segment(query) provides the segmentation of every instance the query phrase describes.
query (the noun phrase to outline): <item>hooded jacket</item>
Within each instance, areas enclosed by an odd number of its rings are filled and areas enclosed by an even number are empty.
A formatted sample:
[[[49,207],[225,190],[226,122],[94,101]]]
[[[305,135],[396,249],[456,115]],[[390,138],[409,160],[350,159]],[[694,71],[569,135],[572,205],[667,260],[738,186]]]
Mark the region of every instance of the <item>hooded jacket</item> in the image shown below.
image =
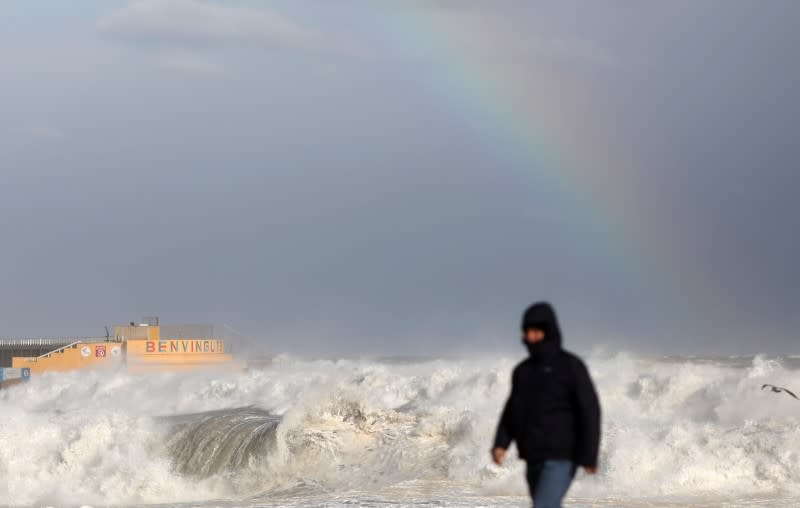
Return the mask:
[[[584,363],[576,356],[562,349],[562,339],[555,312],[549,303],[537,303],[527,309],[522,319],[522,329],[539,328],[545,332],[544,340],[534,344],[523,342],[529,350],[530,356],[514,368],[511,393],[502,413],[493,447],[507,449],[512,440],[516,441],[520,457],[530,462],[538,462],[550,459],[568,459],[583,467],[596,467],[600,435],[600,408],[596,392]]]

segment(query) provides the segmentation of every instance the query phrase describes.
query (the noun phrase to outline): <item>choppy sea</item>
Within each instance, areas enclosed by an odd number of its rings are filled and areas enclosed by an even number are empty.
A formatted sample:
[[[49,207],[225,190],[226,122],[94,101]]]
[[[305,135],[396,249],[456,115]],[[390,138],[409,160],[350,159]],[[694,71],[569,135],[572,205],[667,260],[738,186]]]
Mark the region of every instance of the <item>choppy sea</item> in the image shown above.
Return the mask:
[[[120,506],[252,507],[383,506],[529,506],[522,464],[514,455],[503,468],[490,463],[489,451],[498,415],[509,390],[510,374],[515,358],[305,361],[280,356],[271,367],[243,372],[132,375],[125,372],[81,372],[46,375],[0,392],[0,506]],[[586,357],[604,407],[600,474],[591,477],[578,473],[565,505],[576,507],[757,506],[800,507],[800,400],[761,389],[764,382],[800,390],[800,359],[795,357],[659,358],[621,354]]]

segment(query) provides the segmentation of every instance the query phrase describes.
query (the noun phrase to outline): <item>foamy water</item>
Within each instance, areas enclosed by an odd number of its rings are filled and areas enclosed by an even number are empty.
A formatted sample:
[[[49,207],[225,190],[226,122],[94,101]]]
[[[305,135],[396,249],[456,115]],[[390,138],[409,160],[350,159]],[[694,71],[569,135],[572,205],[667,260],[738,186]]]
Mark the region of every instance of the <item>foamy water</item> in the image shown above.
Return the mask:
[[[240,373],[130,375],[126,373],[83,372],[44,376],[0,393],[0,506],[139,506],[143,504],[201,506],[528,506],[522,463],[513,457],[502,469],[489,464],[489,451],[498,415],[509,389],[512,359],[410,361],[301,361],[283,357],[271,368]],[[797,358],[651,359],[622,354],[588,359],[605,410],[600,473],[592,478],[579,474],[567,498],[569,506],[800,506],[800,403],[786,395],[759,390],[763,382],[800,389],[800,362]]]

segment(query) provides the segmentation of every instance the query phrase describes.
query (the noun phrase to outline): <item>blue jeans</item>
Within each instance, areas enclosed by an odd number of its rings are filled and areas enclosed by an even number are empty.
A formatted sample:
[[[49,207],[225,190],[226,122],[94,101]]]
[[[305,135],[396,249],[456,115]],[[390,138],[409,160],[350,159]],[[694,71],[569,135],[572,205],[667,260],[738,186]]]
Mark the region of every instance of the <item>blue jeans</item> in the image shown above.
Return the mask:
[[[533,503],[535,508],[560,508],[562,500],[568,490],[576,472],[576,465],[571,460],[557,460],[553,459],[542,462],[528,463],[526,475]]]

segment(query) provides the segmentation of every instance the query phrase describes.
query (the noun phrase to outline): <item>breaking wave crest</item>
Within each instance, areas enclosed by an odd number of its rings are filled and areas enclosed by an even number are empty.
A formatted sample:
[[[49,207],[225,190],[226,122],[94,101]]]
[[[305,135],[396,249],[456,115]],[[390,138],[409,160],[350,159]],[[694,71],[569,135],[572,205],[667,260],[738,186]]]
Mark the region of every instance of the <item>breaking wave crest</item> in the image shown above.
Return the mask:
[[[168,419],[174,422],[174,437],[168,442],[168,449],[177,473],[203,477],[219,473],[234,472],[251,465],[275,447],[275,431],[281,418],[265,411],[250,407],[231,410],[221,410],[182,416]]]
[[[126,373],[88,372],[44,376],[0,393],[0,505],[83,504],[119,505],[214,502],[309,504],[318,496],[367,495],[371,499],[446,500],[455,505],[467,505],[476,499],[524,503],[523,463],[513,458],[502,469],[489,464],[488,452],[500,408],[508,392],[512,360],[358,361],[299,361],[284,357],[271,368],[239,373],[130,375]],[[800,403],[786,395],[760,391],[761,383],[800,387],[800,366],[797,359],[654,359],[622,354],[588,359],[605,410],[600,475],[578,478],[570,494],[579,504],[642,499],[770,499],[772,504],[796,505],[800,490]]]

